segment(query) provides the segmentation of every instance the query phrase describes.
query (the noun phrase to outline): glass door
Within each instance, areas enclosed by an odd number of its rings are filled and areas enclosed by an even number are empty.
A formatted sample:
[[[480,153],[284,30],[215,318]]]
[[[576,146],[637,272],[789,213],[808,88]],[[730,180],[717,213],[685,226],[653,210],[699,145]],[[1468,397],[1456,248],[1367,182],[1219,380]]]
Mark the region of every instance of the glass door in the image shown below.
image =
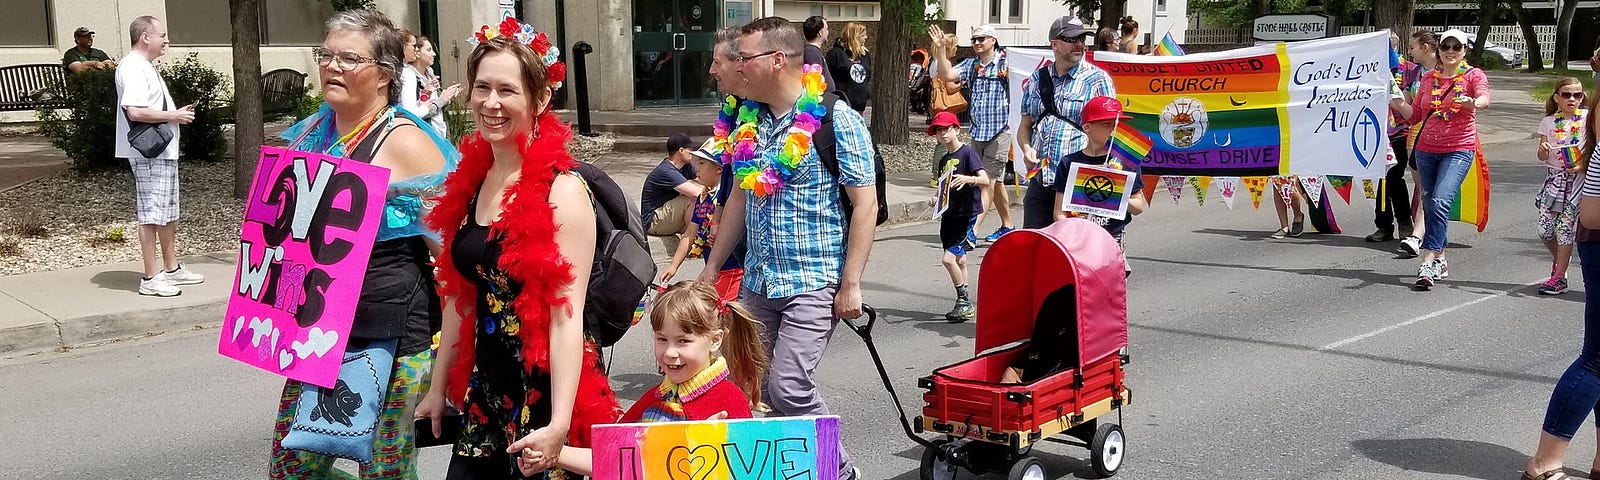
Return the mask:
[[[715,32],[718,27],[718,0],[634,0],[634,55],[633,62],[635,93],[635,103],[640,106],[657,106],[716,103],[719,97],[708,71],[712,58]]]

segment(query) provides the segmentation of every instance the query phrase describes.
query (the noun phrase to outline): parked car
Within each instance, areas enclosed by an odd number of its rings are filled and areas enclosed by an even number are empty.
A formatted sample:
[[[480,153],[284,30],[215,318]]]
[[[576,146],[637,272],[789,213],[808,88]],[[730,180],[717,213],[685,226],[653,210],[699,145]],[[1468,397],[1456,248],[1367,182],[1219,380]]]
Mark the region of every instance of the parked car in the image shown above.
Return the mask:
[[[1498,57],[1504,65],[1515,68],[1519,68],[1523,67],[1524,61],[1523,55],[1515,50],[1510,48],[1497,45],[1491,42],[1486,42],[1484,49],[1486,55],[1494,55]],[[1458,29],[1449,29],[1438,33],[1441,39],[1447,36],[1456,36],[1467,39],[1468,48],[1472,48],[1476,40],[1475,35],[1467,33]]]

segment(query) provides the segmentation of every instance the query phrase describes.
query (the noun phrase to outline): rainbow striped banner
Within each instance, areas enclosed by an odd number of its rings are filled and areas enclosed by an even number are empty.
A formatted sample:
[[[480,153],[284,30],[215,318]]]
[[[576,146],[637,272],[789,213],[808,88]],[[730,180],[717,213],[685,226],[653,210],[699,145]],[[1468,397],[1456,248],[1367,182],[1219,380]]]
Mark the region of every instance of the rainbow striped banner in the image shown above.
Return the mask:
[[[838,477],[839,457],[839,418],[835,416],[813,416],[752,419],[743,420],[595,425],[592,430],[593,446],[593,478],[621,480],[666,480],[679,479],[712,480],[792,478],[832,479]]]
[[[1180,56],[1185,55],[1184,50],[1174,40],[1169,31],[1155,47],[1154,54],[1160,56]]]

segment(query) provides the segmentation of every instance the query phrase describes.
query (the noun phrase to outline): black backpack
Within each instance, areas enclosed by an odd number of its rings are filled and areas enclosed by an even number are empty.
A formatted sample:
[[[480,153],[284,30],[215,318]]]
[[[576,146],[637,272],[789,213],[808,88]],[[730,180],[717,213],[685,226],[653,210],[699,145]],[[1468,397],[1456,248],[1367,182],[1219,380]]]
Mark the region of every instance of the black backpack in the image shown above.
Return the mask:
[[[819,158],[826,170],[836,178],[840,176],[840,167],[837,155],[837,144],[834,127],[833,108],[839,97],[829,93],[823,95],[822,104],[825,109],[825,114],[820,120],[820,125],[813,137],[813,147],[817,150]],[[886,171],[883,159],[875,141],[873,147],[873,157],[876,193],[878,205],[875,225],[881,225],[889,219],[886,197]],[[840,198],[846,224],[850,221],[853,210],[848,194],[841,185]]]
[[[587,291],[583,322],[585,332],[605,348],[615,344],[633,324],[634,312],[656,276],[656,266],[650,254],[637,204],[629,201],[626,195],[611,177],[598,167],[590,163],[578,162],[573,170],[586,182],[597,220],[596,248]]]

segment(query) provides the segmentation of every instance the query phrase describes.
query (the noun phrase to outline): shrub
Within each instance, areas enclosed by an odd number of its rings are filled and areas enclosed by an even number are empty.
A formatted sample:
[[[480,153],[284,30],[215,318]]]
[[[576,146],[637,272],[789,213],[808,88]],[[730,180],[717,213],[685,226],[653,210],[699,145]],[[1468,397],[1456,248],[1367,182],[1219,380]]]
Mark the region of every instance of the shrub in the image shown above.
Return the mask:
[[[1492,53],[1486,50],[1481,56],[1472,55],[1469,50],[1467,56],[1467,63],[1471,65],[1477,66],[1485,70],[1506,70],[1508,67],[1503,59],[1497,54]]]
[[[18,239],[9,237],[0,237],[0,257],[9,257],[20,256],[22,253],[20,242]]]
[[[226,98],[228,84],[223,73],[200,61],[196,53],[189,53],[183,60],[164,67],[161,73],[177,106],[195,104],[195,121],[182,128],[180,138],[180,158],[213,161],[224,158],[228,150],[227,138],[222,128],[228,122],[216,115],[209,113],[211,109],[222,106],[217,100]]]
[[[68,75],[66,86],[73,107],[69,110],[40,109],[36,113],[40,133],[50,138],[53,145],[63,151],[77,169],[108,168],[122,165],[115,157],[114,146],[115,116],[121,113],[115,106],[117,102],[113,70],[91,69],[81,73]]]
[[[121,244],[127,242],[126,227],[118,226],[108,230],[104,235],[87,239],[86,242],[89,246],[99,247],[116,244]]]
[[[462,108],[456,99],[445,107],[444,113],[446,121],[446,137],[452,144],[459,145],[461,139],[471,132],[475,127],[471,110]]]
[[[317,112],[324,100],[320,92],[308,89],[299,102],[293,114],[295,122],[298,122]]]
[[[48,235],[48,230],[42,217],[37,211],[28,210],[14,216],[4,230],[10,235],[23,238],[41,238]]]

